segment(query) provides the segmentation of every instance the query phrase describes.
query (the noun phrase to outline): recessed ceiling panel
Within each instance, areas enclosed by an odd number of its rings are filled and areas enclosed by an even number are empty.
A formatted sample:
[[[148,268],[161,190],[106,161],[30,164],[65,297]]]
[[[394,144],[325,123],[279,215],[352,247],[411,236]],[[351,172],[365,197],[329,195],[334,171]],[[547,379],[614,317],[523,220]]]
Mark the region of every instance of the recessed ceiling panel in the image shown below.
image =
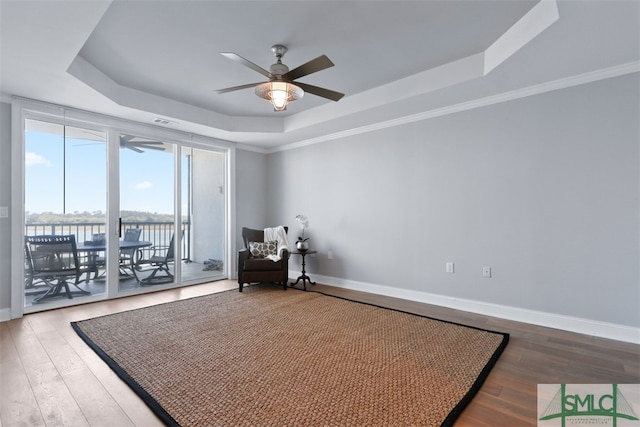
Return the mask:
[[[333,68],[302,78],[301,82],[333,89],[349,96],[443,64],[483,51],[532,8],[536,1],[349,1],[342,2],[220,1],[157,1],[133,2],[113,2],[81,50],[80,56],[120,85],[228,115],[239,116],[274,115],[270,104],[256,97],[252,89],[218,95],[212,90],[266,80],[263,76],[221,56],[219,52],[234,52],[266,69],[276,61],[269,47],[277,42],[290,48],[283,60],[291,69],[324,53],[336,64]],[[292,103],[282,115],[289,115],[331,102],[308,93],[302,100]]]

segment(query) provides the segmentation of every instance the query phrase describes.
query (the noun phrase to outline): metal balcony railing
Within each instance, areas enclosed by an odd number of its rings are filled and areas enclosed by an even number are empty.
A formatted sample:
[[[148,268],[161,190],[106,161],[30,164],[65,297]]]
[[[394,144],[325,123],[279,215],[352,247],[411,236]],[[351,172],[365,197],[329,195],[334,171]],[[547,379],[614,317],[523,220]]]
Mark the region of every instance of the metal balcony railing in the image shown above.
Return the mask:
[[[89,241],[92,240],[94,234],[106,233],[106,227],[104,223],[96,222],[81,222],[79,223],[43,224],[26,224],[25,231],[25,235],[33,236],[38,235],[75,235],[77,242]],[[141,230],[140,241],[151,241],[154,246],[168,246],[174,233],[174,222],[128,222],[122,221],[122,233],[129,228],[137,228]],[[188,221],[181,222],[181,229],[185,235],[182,241],[182,252],[183,260],[189,261],[191,256],[190,249],[191,227]]]

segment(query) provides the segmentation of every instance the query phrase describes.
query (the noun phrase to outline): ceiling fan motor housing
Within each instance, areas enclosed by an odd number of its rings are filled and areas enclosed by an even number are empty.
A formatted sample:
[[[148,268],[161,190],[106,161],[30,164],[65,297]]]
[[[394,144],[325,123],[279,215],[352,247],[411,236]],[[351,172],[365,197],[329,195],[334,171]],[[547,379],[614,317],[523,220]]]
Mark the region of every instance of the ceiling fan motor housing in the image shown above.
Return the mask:
[[[282,79],[282,76],[288,72],[289,72],[289,68],[284,64],[280,63],[276,63],[270,66],[270,73],[273,77],[278,79]]]

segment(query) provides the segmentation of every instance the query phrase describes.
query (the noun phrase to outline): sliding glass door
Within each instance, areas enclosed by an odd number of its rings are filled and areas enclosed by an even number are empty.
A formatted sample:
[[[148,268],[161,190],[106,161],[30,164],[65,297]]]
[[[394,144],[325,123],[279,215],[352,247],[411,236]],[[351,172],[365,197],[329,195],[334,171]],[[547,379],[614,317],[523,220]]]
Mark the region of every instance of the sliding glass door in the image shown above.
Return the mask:
[[[16,133],[15,146],[24,148],[14,152],[14,160],[22,166],[16,169],[17,176],[23,176],[12,193],[12,203],[16,206],[24,205],[22,225],[12,229],[12,314],[36,311],[144,292],[162,287],[176,287],[227,278],[229,269],[228,166],[232,153],[231,149],[215,147],[209,139],[153,127],[127,123],[121,128],[118,120],[80,112],[71,113],[61,108],[39,109],[15,108],[13,126],[24,131]]]
[[[78,295],[105,295],[106,271],[100,267],[106,264],[105,249],[107,244],[106,223],[106,167],[106,135],[104,131],[68,124],[63,120],[59,122],[29,119],[25,121],[24,158],[24,241],[24,307],[37,305],[46,308],[62,299]],[[63,250],[50,241],[64,237],[74,240]],[[64,270],[72,267],[82,274],[77,277]]]
[[[181,226],[176,234],[175,183],[175,165],[176,145],[159,139],[127,134],[119,134],[120,232],[121,235],[119,291],[138,290],[141,286],[164,285],[174,282],[176,264],[175,260],[176,245],[180,244]]]

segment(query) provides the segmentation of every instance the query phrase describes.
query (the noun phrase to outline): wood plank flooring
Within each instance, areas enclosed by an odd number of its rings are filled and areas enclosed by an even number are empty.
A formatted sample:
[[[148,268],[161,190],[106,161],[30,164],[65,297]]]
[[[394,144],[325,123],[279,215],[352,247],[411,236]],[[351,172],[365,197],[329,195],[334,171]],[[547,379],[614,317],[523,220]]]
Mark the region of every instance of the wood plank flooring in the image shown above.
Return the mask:
[[[0,324],[0,427],[29,426],[157,426],[163,425],[132,391],[83,343],[70,326],[70,322],[136,308],[236,288],[236,282],[226,280],[211,283],[37,313]],[[456,422],[456,426],[468,427],[499,426],[536,426],[536,395],[538,383],[640,383],[640,346],[515,322],[419,303],[320,285],[310,287],[327,293],[441,319],[511,333],[508,346],[478,394]]]

